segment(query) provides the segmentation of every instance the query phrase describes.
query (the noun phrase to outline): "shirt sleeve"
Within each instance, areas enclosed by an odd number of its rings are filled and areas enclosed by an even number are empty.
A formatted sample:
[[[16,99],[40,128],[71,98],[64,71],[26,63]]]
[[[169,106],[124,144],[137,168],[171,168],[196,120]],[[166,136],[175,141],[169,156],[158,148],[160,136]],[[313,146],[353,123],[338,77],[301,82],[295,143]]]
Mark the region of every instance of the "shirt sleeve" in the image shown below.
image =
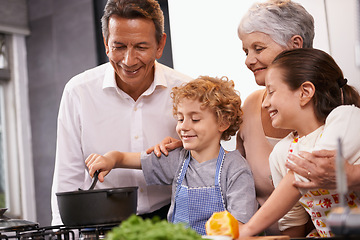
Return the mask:
[[[51,202],[53,218],[53,225],[61,224],[60,216],[58,208],[56,194],[57,192],[72,191],[82,187],[85,174],[85,164],[82,150],[80,142],[80,136],[81,126],[78,111],[78,104],[67,87],[66,86],[61,100],[58,117],[57,141],[55,165],[52,189]]]
[[[233,160],[232,160],[230,165],[227,165],[226,169],[222,168],[222,174],[227,173],[226,176],[227,181],[226,186],[226,190],[225,197],[226,201],[227,209],[237,220],[243,223],[247,223],[256,211],[258,206],[256,199],[255,186],[253,176],[249,166],[246,161],[237,150],[232,156]]]
[[[343,105],[334,109],[329,115],[326,120],[324,130],[321,137],[315,146],[314,150],[318,150],[325,149],[332,150],[337,149],[338,145],[339,138],[341,141],[344,158],[348,160],[351,165],[358,162],[358,158],[353,156],[359,156],[360,143],[359,139],[360,127],[360,109],[352,105]]]

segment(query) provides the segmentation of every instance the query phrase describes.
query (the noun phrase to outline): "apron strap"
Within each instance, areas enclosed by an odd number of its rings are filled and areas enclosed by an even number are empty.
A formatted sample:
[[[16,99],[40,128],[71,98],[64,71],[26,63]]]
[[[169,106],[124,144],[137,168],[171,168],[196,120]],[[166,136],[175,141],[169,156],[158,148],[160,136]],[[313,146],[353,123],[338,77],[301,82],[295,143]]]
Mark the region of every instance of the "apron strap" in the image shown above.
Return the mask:
[[[220,149],[217,160],[215,176],[215,186],[220,186],[220,177],[223,161],[225,156],[225,152],[222,146],[220,146]]]

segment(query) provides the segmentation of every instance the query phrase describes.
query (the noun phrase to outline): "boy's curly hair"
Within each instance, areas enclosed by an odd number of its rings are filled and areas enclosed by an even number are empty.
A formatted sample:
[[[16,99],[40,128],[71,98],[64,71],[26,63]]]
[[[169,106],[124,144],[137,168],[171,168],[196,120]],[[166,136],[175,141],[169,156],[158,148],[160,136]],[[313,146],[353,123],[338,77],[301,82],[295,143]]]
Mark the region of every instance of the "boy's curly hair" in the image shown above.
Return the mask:
[[[223,132],[221,139],[224,140],[230,140],[230,137],[236,134],[242,122],[242,118],[241,100],[238,92],[234,88],[234,82],[226,77],[216,78],[205,76],[199,76],[199,77],[179,87],[174,87],[172,90],[171,96],[173,100],[173,113],[176,117],[178,109],[178,104],[185,98],[193,100],[198,100],[202,106],[208,108],[213,111],[219,124],[229,124],[229,128]]]

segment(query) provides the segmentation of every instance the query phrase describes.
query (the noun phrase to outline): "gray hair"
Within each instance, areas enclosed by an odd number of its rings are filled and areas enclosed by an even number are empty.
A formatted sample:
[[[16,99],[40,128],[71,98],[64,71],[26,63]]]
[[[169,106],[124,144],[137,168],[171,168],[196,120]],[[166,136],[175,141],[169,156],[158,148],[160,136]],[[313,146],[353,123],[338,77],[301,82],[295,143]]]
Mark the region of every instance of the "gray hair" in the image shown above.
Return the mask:
[[[313,41],[315,33],[314,30],[314,20],[311,14],[308,13],[303,6],[290,0],[270,0],[262,3],[255,3],[243,17],[239,25],[238,30],[239,37],[242,34],[248,34],[254,32],[261,32],[269,35],[275,42],[284,47],[287,47],[290,39],[295,35],[300,35],[303,39],[303,48],[313,48]]]
[[[108,0],[104,9],[104,13],[101,19],[102,27],[102,31],[106,42],[108,42],[109,32],[108,23],[109,25],[109,20],[112,15],[116,15],[120,17],[129,19],[142,18],[148,19],[153,21],[155,26],[156,33],[155,33],[158,44],[162,38],[164,31],[164,16],[159,4],[156,0]]]

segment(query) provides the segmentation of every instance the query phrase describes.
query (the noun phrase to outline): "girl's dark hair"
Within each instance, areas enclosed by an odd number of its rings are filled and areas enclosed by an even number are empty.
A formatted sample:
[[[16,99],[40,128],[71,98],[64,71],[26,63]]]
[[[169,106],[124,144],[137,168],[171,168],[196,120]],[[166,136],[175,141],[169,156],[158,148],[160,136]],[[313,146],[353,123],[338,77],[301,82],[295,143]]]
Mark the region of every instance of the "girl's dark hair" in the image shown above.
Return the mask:
[[[355,88],[346,84],[342,71],[331,56],[322,50],[306,48],[301,48],[299,49],[288,50],[279,54],[274,60],[270,68],[279,68],[283,70],[284,80],[291,90],[295,90],[299,88],[301,84],[307,81],[311,82],[315,87],[315,93],[313,97],[313,101],[316,115],[319,121],[324,121],[331,111],[335,108],[341,105],[354,105],[360,108],[360,96]]]

